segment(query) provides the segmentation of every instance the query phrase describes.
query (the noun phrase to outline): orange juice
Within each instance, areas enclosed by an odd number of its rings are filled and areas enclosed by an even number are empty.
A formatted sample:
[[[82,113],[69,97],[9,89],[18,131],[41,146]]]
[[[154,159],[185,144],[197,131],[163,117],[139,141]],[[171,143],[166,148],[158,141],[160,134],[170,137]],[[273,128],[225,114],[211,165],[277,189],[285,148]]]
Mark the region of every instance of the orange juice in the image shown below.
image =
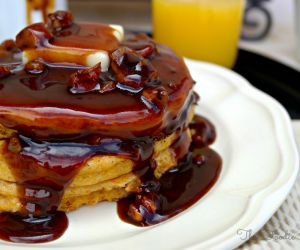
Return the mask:
[[[244,0],[153,0],[153,21],[154,37],[157,41],[174,49],[179,55],[191,58],[212,62],[228,67],[233,67],[237,53],[237,45],[239,38],[242,20],[242,16],[244,4]]]

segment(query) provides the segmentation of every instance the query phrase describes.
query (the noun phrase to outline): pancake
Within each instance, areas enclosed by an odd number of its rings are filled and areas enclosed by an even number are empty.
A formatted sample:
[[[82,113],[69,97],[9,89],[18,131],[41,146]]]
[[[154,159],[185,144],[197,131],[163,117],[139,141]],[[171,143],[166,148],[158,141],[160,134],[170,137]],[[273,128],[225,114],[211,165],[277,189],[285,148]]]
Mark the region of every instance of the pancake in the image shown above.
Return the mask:
[[[181,163],[191,159],[190,148],[194,131],[189,128],[194,115],[194,108],[198,98],[192,89],[194,82],[183,60],[177,56],[171,49],[159,44],[144,34],[124,34],[122,27],[115,25],[75,23],[70,12],[59,11],[49,15],[47,24],[41,23],[33,24],[23,29],[16,37],[16,42],[10,41],[8,46],[0,46],[7,58],[7,63],[2,63],[6,58],[0,59],[0,212],[19,219],[23,223],[22,218],[54,218],[64,212],[72,211],[84,205],[93,205],[102,201],[117,201],[126,197],[135,197],[139,203],[139,194],[145,191],[145,177],[154,185],[158,180],[178,169]],[[142,199],[143,206],[156,210],[155,197],[149,198],[148,190]],[[129,212],[138,215],[132,206]],[[17,59],[11,63],[11,58]],[[136,218],[142,218],[140,213]]]
[[[64,191],[64,194],[60,203],[59,210],[64,211],[68,211],[73,210],[84,204],[94,204],[100,201],[105,200],[111,201],[120,199],[137,190],[140,181],[138,176],[132,172],[134,168],[134,162],[128,159],[116,156],[103,156],[95,156],[89,159],[76,175],[72,181]],[[8,141],[2,140],[0,144],[0,211],[13,212],[22,211],[22,206],[20,200],[24,196],[19,191],[20,188],[24,188],[18,181],[12,170],[13,166],[9,166],[9,162],[5,158],[4,148]],[[178,135],[174,133],[169,136],[161,140],[155,142],[154,151],[152,161],[156,163],[154,172],[158,179],[168,170],[177,165],[177,160],[171,147],[178,139]],[[189,140],[188,145],[190,142],[190,133],[188,128],[187,132]],[[10,134],[7,131],[3,131],[3,135]],[[4,200],[10,200],[9,204]]]
[[[131,193],[137,190],[140,183],[139,179],[133,174],[129,172],[129,174],[122,175],[116,178],[101,182],[93,185],[89,185],[74,187],[68,187],[65,191],[59,206],[58,210],[67,212],[76,209],[80,206],[87,204],[89,205],[93,205],[100,201],[106,200],[107,201],[114,201],[127,196]],[[18,191],[21,187],[15,183],[4,181],[0,181],[1,188],[0,191],[0,207],[1,211],[10,212],[22,212],[22,204],[20,195]]]

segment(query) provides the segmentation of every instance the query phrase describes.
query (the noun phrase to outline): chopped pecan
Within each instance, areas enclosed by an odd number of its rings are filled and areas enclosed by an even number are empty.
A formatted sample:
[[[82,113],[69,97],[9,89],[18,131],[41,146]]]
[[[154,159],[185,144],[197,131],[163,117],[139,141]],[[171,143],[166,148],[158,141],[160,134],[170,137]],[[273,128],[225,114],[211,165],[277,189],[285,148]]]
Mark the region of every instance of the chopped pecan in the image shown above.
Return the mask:
[[[198,166],[200,166],[204,164],[206,160],[206,159],[204,155],[197,155],[193,157],[193,163],[197,165]]]
[[[101,65],[100,63],[92,67],[87,69],[79,70],[75,73],[70,76],[69,83],[71,87],[70,89],[71,93],[76,94],[80,94],[98,90],[99,92],[100,88],[100,85],[99,80],[101,69]]]
[[[99,92],[102,94],[109,92],[115,89],[116,87],[116,83],[112,81],[109,81],[101,83],[101,86]]]
[[[146,196],[142,196],[141,199],[141,203],[144,207],[149,213],[155,213],[157,209],[154,199],[150,199],[150,198]]]
[[[141,97],[142,102],[144,103],[149,110],[153,110],[155,113],[159,113],[160,112],[166,107],[168,100],[168,94],[166,90],[163,86],[160,86],[156,87],[150,87],[143,90]]]
[[[20,32],[18,34],[16,38],[16,44],[19,49],[24,50],[30,48],[36,48],[43,45],[44,42],[47,41],[53,37],[53,35],[46,27],[43,23],[36,23],[25,28]]]
[[[150,193],[137,194],[134,203],[130,204],[128,211],[128,215],[134,220],[138,222],[140,222],[144,220],[147,220],[147,216],[150,214],[154,214],[157,212],[158,208],[158,204],[159,204],[157,195],[153,192],[148,192]]]
[[[35,61],[30,61],[32,62],[28,62],[25,66],[25,68],[24,68],[27,73],[34,74],[40,74],[44,72],[45,68],[45,64],[41,63],[43,62]]]
[[[8,51],[16,51],[17,49],[17,47],[15,41],[11,39],[3,41],[0,45],[0,49]]]
[[[8,67],[4,66],[0,66],[0,79],[2,79],[10,75],[11,73],[11,72]]]
[[[128,213],[127,211],[128,216],[135,221],[139,222],[143,221],[143,216],[139,210],[135,205],[136,204],[130,204],[129,208],[128,209]]]
[[[47,21],[48,28],[56,32],[69,27],[73,24],[73,16],[71,12],[67,11],[57,11],[48,15],[48,23]]]
[[[158,80],[158,76],[157,72],[149,61],[144,58],[136,52],[129,48],[125,47],[121,47],[113,52],[111,55],[111,65],[112,69],[116,76],[116,80],[120,83],[124,85],[128,86],[132,88],[142,88],[145,84],[157,81]]]

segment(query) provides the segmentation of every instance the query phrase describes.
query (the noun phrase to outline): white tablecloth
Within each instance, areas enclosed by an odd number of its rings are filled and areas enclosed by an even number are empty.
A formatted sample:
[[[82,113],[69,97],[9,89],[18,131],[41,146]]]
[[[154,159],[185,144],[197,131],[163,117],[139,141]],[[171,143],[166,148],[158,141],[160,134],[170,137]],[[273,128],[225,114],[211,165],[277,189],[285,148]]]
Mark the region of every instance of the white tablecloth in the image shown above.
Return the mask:
[[[260,249],[267,250],[282,249],[287,250],[291,249],[300,250],[300,175],[298,172],[298,177],[294,186],[287,198],[280,208],[260,231],[251,238],[245,244],[240,247],[240,249],[247,250],[262,250]],[[293,125],[298,146],[300,149],[300,121],[294,121]]]

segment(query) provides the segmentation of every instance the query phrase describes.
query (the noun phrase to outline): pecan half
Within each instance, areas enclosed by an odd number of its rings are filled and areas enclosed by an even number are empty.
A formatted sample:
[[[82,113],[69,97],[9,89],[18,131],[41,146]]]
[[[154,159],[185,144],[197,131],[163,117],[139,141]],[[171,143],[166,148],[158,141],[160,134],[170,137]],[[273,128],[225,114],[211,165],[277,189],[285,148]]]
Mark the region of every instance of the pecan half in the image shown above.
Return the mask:
[[[47,41],[53,37],[53,35],[46,27],[43,23],[37,23],[27,27],[20,32],[18,34],[16,38],[16,44],[19,49],[24,50],[30,48],[36,48],[43,45],[44,42]]]
[[[56,32],[69,27],[73,24],[73,16],[71,12],[67,11],[57,11],[48,15],[48,20],[47,24],[48,28],[52,30],[52,31],[56,31]]]
[[[79,70],[75,73],[70,76],[69,83],[70,87],[70,92],[74,94],[80,94],[98,90],[100,90],[100,86],[99,79],[101,71],[101,65],[100,63],[92,67],[87,69]]]
[[[157,81],[158,80],[158,76],[157,72],[154,68],[150,61],[146,59],[132,49],[125,47],[121,47],[113,52],[111,55],[111,65],[112,69],[116,76],[116,80],[120,83],[124,85],[128,86],[132,88],[142,88],[145,84]]]
[[[11,73],[8,67],[4,66],[0,66],[0,79],[2,79],[10,75]]]
[[[26,64],[24,69],[27,73],[32,74],[39,74],[43,73],[46,67],[42,62],[36,61],[31,61]]]
[[[158,113],[164,110],[164,109],[167,105],[168,99],[168,93],[164,87],[162,86],[159,86],[155,87],[149,87],[143,90],[141,97],[141,100],[148,109],[153,111],[156,113]]]

